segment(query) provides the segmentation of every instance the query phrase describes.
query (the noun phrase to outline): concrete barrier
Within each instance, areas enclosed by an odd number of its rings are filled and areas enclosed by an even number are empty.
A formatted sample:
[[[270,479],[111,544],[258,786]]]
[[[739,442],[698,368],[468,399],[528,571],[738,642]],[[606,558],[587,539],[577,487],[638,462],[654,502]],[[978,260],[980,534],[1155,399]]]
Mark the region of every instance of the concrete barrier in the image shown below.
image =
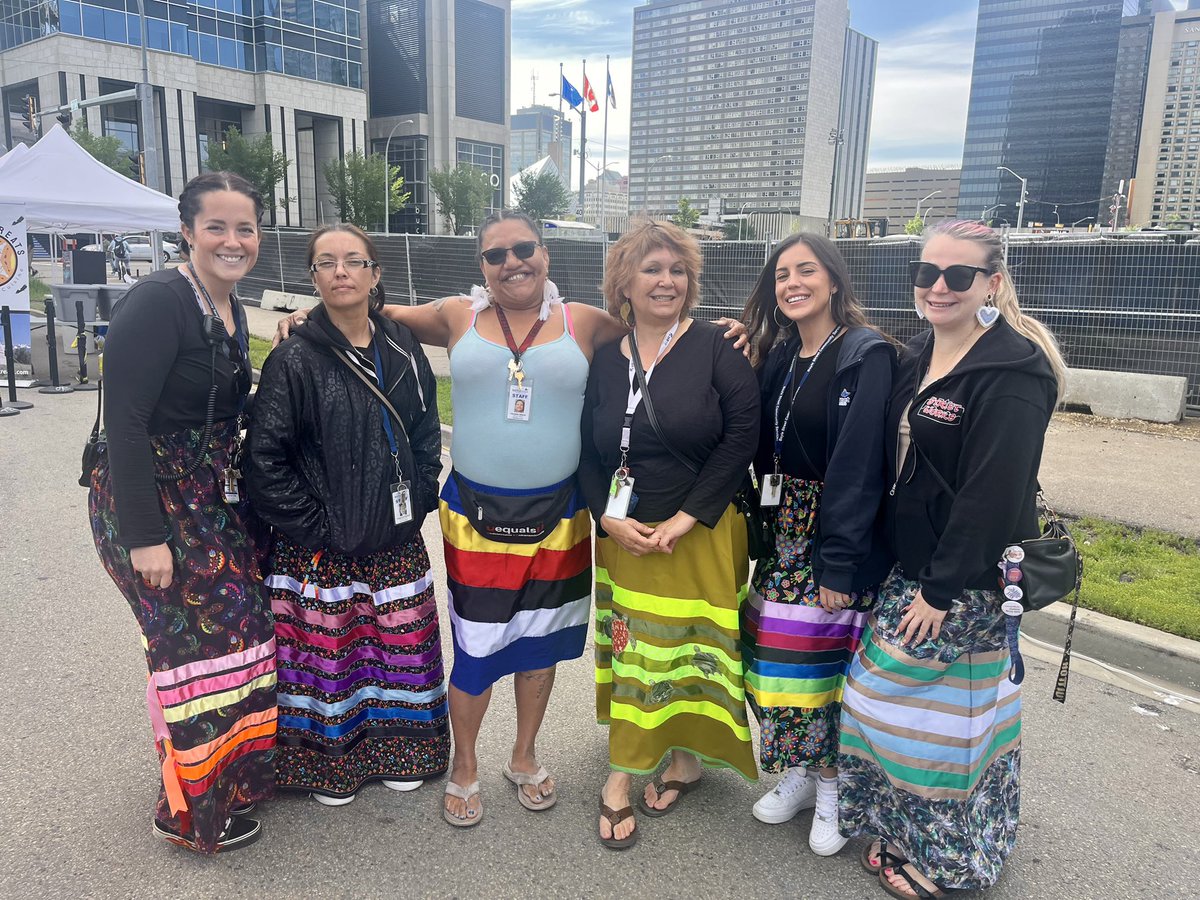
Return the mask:
[[[1187,377],[1068,368],[1066,394],[1061,400],[1066,407],[1087,407],[1091,414],[1114,418],[1127,418],[1158,422],[1176,422],[1184,417],[1186,409]]]
[[[261,307],[291,312],[300,309],[310,309],[320,301],[314,296],[269,289],[263,291],[260,303]]]

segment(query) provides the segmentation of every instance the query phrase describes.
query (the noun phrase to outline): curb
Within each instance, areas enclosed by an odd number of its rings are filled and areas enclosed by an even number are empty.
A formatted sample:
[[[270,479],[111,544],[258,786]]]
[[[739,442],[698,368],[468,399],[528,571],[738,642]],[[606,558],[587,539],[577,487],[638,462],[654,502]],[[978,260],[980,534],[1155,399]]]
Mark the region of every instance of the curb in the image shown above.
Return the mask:
[[[1076,620],[1076,634],[1083,632],[1093,632],[1109,638],[1131,643],[1166,654],[1182,661],[1200,666],[1200,642],[1102,614],[1082,607],[1078,609]],[[1070,619],[1070,604],[1061,601],[1039,611],[1037,615],[1054,619],[1065,628]]]

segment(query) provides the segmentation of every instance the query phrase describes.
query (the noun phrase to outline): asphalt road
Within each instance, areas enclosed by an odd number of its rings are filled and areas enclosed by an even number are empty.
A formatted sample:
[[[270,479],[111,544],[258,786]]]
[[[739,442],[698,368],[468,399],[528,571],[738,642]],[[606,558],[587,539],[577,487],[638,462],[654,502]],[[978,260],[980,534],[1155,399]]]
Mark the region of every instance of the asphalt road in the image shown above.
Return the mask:
[[[644,834],[636,849],[617,855],[595,840],[596,798],[606,774],[606,732],[592,721],[592,670],[587,657],[562,666],[542,736],[541,760],[558,778],[562,799],[552,811],[535,815],[522,809],[500,771],[513,736],[513,702],[507,681],[498,690],[480,742],[485,821],[475,830],[450,829],[440,818],[440,783],[403,795],[370,785],[351,806],[331,810],[297,794],[263,805],[264,836],[255,846],[223,857],[200,858],[171,847],[149,833],[157,765],[144,706],[145,665],[132,615],[97,561],[86,521],[86,493],[77,486],[79,452],[93,415],[94,395],[32,396],[36,408],[0,422],[0,680],[9,690],[0,711],[0,897],[653,897],[658,898],[739,897],[873,898],[885,895],[857,866],[858,840],[833,859],[818,859],[806,849],[807,812],[788,825],[764,826],[750,817],[749,808],[771,779],[758,786],[718,771],[669,818],[639,821]],[[991,898],[1114,898],[1194,896],[1200,853],[1195,840],[1200,794],[1200,717],[1075,674],[1066,707],[1049,700],[1055,667],[1030,658],[1026,689],[1022,824],[1017,848]],[[432,518],[424,529],[441,583],[440,544]]]

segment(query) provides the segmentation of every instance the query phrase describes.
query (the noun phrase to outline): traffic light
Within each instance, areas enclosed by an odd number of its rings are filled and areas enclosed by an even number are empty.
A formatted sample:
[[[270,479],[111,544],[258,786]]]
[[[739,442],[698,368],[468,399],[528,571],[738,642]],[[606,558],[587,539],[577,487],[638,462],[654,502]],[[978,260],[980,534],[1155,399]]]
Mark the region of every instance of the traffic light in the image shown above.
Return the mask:
[[[28,95],[25,99],[25,109],[22,117],[25,127],[32,133],[36,135],[38,130],[38,118],[36,114],[36,101],[32,95]]]
[[[72,124],[72,114],[70,110],[64,110],[57,115],[57,119],[64,129],[70,131]]]

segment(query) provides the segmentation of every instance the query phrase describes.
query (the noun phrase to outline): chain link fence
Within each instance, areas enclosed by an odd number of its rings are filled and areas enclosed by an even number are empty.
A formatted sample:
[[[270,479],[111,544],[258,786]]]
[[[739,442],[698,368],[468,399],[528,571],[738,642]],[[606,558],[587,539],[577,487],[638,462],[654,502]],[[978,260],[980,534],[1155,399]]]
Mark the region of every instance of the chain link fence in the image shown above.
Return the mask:
[[[1008,260],[1023,308],[1054,330],[1072,367],[1188,377],[1188,414],[1200,416],[1200,238],[1180,235],[1132,233],[1113,235],[1031,235],[1008,238]],[[474,237],[403,235],[372,235],[378,247],[388,302],[416,304],[463,293],[482,281]],[[903,341],[924,328],[914,314],[907,262],[919,255],[919,239],[901,236],[880,239],[843,239],[836,241],[849,266],[855,289],[874,323]],[[702,300],[695,314],[701,318],[738,317],[772,245],[763,241],[701,241],[704,263]],[[257,300],[267,288],[305,294],[313,290],[304,267],[307,231],[282,229],[265,231],[256,267],[240,286],[244,295]],[[550,275],[565,298],[601,306],[606,242],[549,237]]]

